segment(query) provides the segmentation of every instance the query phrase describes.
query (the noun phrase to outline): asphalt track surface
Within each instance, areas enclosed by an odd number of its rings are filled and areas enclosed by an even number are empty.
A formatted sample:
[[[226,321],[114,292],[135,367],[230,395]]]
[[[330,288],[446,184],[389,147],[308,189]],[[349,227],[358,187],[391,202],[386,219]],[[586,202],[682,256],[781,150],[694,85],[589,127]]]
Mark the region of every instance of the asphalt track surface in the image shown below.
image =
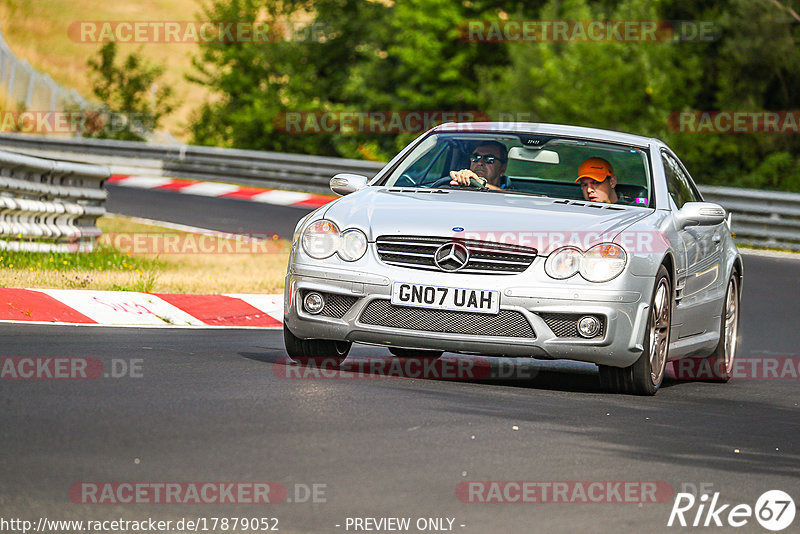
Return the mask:
[[[753,505],[765,490],[783,489],[800,505],[800,398],[797,379],[769,380],[738,379],[726,384],[668,381],[654,398],[602,394],[594,366],[516,360],[515,373],[532,378],[462,381],[406,378],[286,379],[282,335],[279,330],[212,330],[79,327],[4,324],[0,326],[0,357],[85,357],[101,359],[108,373],[116,360],[138,360],[142,376],[83,380],[0,380],[0,516],[9,518],[169,520],[223,517],[278,517],[280,532],[355,532],[345,528],[347,517],[397,517],[454,519],[452,531],[465,533],[730,531],[768,532],[751,517],[744,528],[666,528],[674,500],[652,504],[521,503],[513,504],[468,504],[458,499],[455,488],[463,481],[664,481],[678,492],[687,484],[720,492],[719,503]],[[739,358],[797,357],[800,335],[796,289],[800,283],[800,260],[746,256]],[[323,484],[325,493],[316,503],[298,502],[264,505],[75,504],[67,493],[73,484],[83,482],[270,481],[285,485],[293,502],[296,485]],[[386,357],[386,349],[356,345],[350,353],[356,358]],[[785,532],[800,531],[799,515]],[[692,522],[697,506],[685,515]]]
[[[285,239],[291,239],[296,224],[303,216],[310,212],[309,208],[274,205],[235,199],[197,196],[170,191],[139,189],[106,184],[109,195],[106,206],[108,212],[176,223],[224,232],[255,235],[276,234]]]

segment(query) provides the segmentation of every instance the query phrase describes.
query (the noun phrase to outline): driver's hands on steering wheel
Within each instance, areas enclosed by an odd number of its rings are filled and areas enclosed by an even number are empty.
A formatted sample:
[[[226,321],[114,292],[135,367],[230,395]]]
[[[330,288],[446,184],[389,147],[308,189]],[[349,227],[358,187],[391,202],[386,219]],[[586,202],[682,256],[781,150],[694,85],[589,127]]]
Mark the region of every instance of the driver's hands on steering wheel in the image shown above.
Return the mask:
[[[479,177],[476,173],[469,169],[466,169],[458,171],[450,171],[450,179],[451,177],[450,185],[461,186],[486,187],[487,181],[485,178]]]

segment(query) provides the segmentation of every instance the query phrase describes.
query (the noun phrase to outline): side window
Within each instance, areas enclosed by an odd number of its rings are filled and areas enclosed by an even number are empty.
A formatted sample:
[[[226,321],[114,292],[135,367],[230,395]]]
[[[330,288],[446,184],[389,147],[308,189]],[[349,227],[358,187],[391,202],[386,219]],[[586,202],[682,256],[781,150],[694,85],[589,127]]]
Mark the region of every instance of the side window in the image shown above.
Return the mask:
[[[452,148],[449,144],[443,143],[439,143],[428,150],[406,168],[402,175],[397,178],[391,185],[402,187],[412,186],[432,183],[441,178],[448,160],[452,152]]]
[[[692,201],[703,201],[702,197],[697,188],[697,187],[683,165],[680,161],[676,161],[680,170],[680,175],[686,183],[690,190],[692,194]]]
[[[445,166],[450,154],[450,148],[440,153],[426,174],[421,181],[423,183],[434,182],[438,180],[442,177],[445,170]]]
[[[696,195],[689,179],[678,162],[673,157],[666,153],[662,153],[662,159],[669,193],[679,210],[686,202],[694,202],[699,200]]]

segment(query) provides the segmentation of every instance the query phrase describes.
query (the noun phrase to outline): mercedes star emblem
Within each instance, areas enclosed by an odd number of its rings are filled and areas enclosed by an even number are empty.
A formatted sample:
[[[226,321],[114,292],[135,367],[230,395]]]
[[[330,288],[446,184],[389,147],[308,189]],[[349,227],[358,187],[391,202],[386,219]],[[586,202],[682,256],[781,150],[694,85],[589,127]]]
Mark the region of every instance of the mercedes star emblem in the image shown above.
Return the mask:
[[[469,262],[469,250],[462,244],[454,242],[450,242],[439,247],[434,254],[434,260],[436,265],[443,271],[457,271],[463,268]]]

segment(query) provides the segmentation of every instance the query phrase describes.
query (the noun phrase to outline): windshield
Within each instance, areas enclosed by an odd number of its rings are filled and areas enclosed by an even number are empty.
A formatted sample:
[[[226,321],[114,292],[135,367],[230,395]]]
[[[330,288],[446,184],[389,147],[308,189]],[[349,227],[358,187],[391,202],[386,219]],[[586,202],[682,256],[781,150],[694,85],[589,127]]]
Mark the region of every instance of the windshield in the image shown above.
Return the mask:
[[[489,192],[533,194],[552,198],[609,202],[641,207],[650,207],[652,203],[648,157],[647,152],[638,148],[607,143],[530,134],[484,133],[434,133],[425,138],[380,184],[392,187],[419,187],[423,188],[460,187],[450,184],[450,171],[471,170],[494,186]],[[475,156],[494,155],[496,160],[487,165]],[[473,189],[480,187],[480,181],[472,183]],[[578,183],[580,169],[584,186]],[[606,197],[600,190],[605,187]]]

